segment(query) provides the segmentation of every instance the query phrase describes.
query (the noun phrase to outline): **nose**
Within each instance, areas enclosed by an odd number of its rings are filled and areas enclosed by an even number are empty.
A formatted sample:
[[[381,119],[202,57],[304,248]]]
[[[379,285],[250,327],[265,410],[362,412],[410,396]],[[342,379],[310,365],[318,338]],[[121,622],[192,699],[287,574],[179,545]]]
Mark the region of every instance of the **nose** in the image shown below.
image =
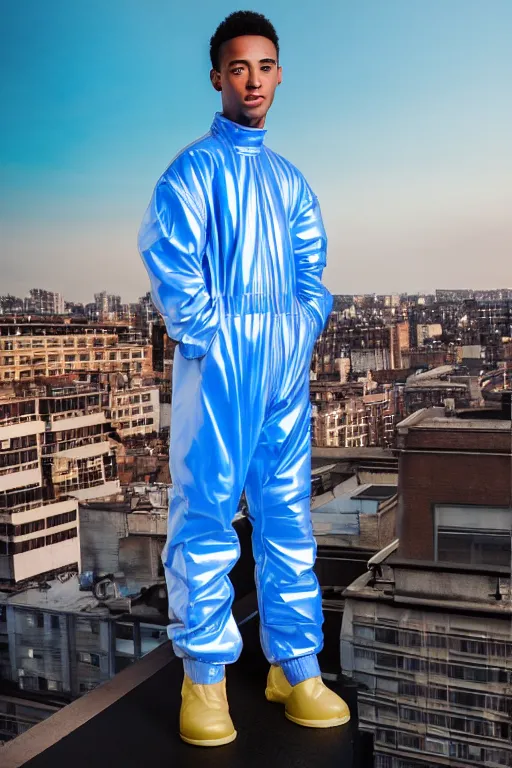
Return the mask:
[[[249,76],[247,84],[247,88],[253,90],[258,89],[261,85],[259,74],[258,70],[249,69]]]

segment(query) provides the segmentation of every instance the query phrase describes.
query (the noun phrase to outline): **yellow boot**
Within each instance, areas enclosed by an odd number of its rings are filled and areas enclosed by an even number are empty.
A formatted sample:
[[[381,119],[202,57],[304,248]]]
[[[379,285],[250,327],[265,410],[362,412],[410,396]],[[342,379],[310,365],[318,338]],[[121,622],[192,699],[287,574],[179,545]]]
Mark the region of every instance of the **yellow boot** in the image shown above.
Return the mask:
[[[186,743],[198,746],[219,746],[230,743],[235,739],[237,734],[230,716],[226,693],[226,677],[220,683],[208,684],[194,684],[187,675],[185,675],[182,688],[182,701],[180,713],[180,736]]]
[[[267,700],[274,702],[285,704],[292,691],[292,687],[287,680],[280,666],[272,665],[270,668],[267,679],[267,685],[265,693]]]
[[[266,698],[271,701],[285,704],[285,716],[293,722],[303,726],[317,728],[325,728],[343,725],[350,720],[350,714],[347,704],[335,693],[325,686],[320,676],[308,679],[294,686],[289,684],[281,668],[277,666],[271,666],[267,679]]]

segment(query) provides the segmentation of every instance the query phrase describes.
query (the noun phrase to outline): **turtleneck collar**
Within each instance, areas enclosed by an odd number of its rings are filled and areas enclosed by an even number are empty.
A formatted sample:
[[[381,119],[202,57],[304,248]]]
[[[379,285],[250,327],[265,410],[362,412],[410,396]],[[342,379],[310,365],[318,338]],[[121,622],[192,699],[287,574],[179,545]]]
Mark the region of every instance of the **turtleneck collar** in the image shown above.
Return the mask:
[[[237,151],[243,154],[258,154],[263,144],[266,133],[266,129],[255,128],[247,127],[232,121],[225,117],[220,113],[216,113],[214,119],[210,132],[221,136],[235,147]]]

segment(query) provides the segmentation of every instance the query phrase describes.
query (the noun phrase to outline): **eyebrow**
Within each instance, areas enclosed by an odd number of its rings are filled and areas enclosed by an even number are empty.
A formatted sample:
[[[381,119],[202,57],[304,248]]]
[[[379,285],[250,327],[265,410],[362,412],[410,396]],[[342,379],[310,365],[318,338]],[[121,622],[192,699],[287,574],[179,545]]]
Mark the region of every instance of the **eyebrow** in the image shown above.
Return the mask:
[[[239,59],[237,60],[233,60],[229,62],[228,66],[230,67],[236,64],[242,64],[248,67],[250,66],[248,61],[246,60]],[[276,60],[272,58],[264,58],[259,61],[260,64],[265,63],[277,64]]]

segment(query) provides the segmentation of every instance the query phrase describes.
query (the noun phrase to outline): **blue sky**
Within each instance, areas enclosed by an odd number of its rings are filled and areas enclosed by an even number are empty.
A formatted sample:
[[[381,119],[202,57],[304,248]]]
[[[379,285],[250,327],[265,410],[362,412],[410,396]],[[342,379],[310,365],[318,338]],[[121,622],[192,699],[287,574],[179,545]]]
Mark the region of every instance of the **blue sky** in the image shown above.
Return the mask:
[[[61,291],[68,300],[90,302],[93,292],[104,289],[133,302],[150,287],[136,248],[136,233],[155,181],[177,151],[207,130],[220,103],[209,82],[208,40],[219,22],[232,10],[251,8],[269,15],[280,36],[284,80],[267,120],[267,143],[301,168],[319,195],[330,242],[325,282],[334,293],[432,290],[436,287],[473,287],[512,286],[512,103],[510,87],[512,80],[512,2],[508,0],[368,0],[266,1],[246,6],[228,2],[161,0],[3,0],[0,33],[0,94],[3,116],[0,125],[0,237],[2,260],[0,292],[24,296],[32,286]]]

